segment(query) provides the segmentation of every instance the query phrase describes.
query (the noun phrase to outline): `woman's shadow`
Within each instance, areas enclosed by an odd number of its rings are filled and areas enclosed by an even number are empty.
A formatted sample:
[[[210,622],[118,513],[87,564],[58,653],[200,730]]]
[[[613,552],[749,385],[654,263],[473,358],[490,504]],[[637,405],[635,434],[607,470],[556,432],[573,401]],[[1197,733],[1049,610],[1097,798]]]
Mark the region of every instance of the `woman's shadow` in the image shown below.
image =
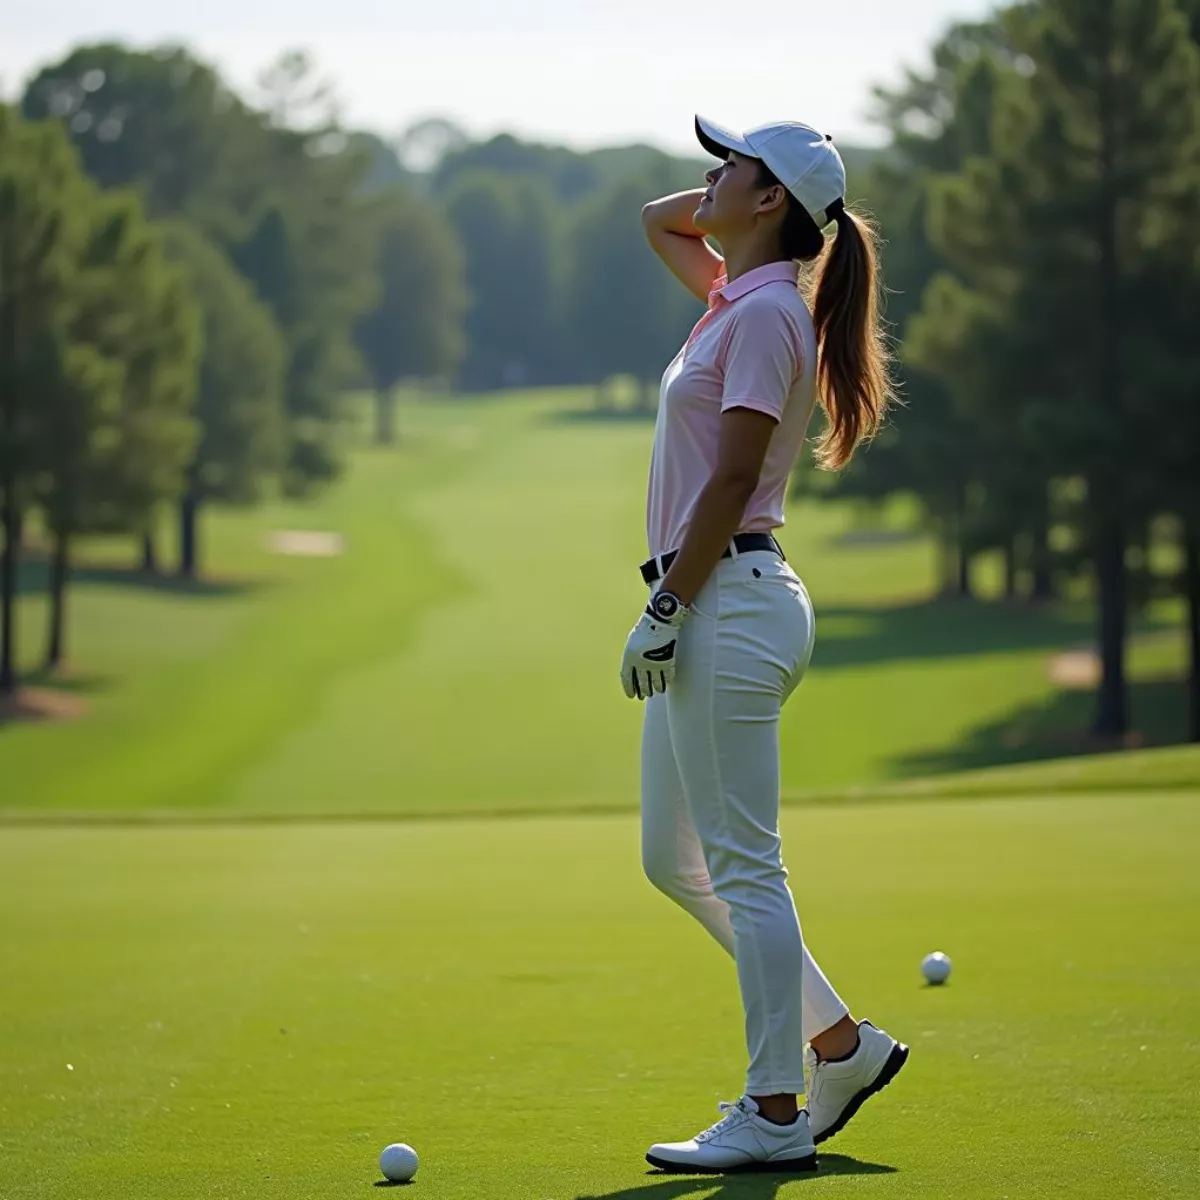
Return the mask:
[[[895,1173],[897,1169],[887,1165],[864,1162],[844,1155],[824,1154],[820,1158],[820,1170],[810,1175],[789,1174],[771,1175],[694,1176],[669,1175],[659,1172],[647,1172],[648,1183],[612,1193],[579,1196],[576,1200],[676,1200],[695,1195],[704,1195],[707,1200],[775,1200],[781,1188],[792,1182],[832,1175],[887,1174]]]

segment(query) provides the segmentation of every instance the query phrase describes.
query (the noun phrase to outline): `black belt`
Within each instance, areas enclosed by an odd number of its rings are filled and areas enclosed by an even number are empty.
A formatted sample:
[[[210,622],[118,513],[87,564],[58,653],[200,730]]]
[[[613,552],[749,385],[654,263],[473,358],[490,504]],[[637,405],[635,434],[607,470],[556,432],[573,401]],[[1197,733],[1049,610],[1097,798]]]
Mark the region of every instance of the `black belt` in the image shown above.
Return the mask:
[[[735,535],[732,545],[739,555],[759,551],[770,551],[786,561],[783,549],[772,535],[767,533],[743,533]],[[677,555],[678,551],[671,551],[654,558],[649,559],[641,565],[640,570],[646,585],[653,584],[665,575]],[[726,548],[722,558],[732,558],[731,548]]]

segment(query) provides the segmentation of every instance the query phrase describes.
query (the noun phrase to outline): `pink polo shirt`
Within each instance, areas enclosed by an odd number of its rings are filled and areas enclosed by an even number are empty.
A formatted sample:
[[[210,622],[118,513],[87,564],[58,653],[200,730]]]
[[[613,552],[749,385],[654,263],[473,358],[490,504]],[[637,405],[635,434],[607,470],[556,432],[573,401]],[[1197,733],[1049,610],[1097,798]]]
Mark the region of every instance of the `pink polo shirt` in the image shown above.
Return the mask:
[[[816,350],[812,318],[797,286],[797,265],[781,261],[755,269],[728,285],[720,274],[710,293],[709,308],[663,376],[650,470],[647,509],[647,536],[651,556],[679,548],[698,498],[717,464],[721,413],[741,406],[768,414],[777,422],[763,465],[758,486],[748,504],[738,532],[769,532],[783,525],[788,479],[801,450],[814,407]]]

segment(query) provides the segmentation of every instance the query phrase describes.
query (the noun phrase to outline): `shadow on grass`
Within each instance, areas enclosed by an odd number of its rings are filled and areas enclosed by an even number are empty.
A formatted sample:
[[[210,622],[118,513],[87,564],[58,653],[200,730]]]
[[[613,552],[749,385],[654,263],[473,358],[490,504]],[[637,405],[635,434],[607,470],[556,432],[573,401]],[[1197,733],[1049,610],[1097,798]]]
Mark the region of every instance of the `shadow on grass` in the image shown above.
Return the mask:
[[[1040,703],[1025,705],[968,733],[955,745],[941,750],[904,756],[891,762],[898,775],[909,777],[949,773],[993,766],[1107,752],[1123,748],[1180,744],[1187,741],[1187,701],[1183,681],[1168,677],[1136,681],[1130,685],[1130,718],[1135,733],[1119,745],[1092,737],[1090,728],[1096,702],[1091,691],[1062,691]]]
[[[106,690],[111,686],[112,680],[109,676],[65,673],[42,668],[23,673],[21,680],[22,686],[50,689],[79,696],[86,696],[96,694]]]
[[[239,580],[186,579],[177,575],[147,572],[135,567],[91,564],[85,562],[72,567],[70,578],[72,585],[92,585],[131,588],[154,593],[195,597],[226,597],[250,594],[268,585],[265,581]],[[18,576],[18,591],[24,595],[46,595],[51,591],[49,564],[35,557],[22,562]]]
[[[861,666],[911,659],[932,659],[1017,651],[1043,650],[1050,652],[1067,649],[1088,640],[1095,625],[1088,617],[1058,610],[990,603],[937,600],[884,608],[865,606],[822,606],[817,602],[817,637],[812,666],[819,669]]]
[[[20,723],[32,722],[77,720],[87,714],[87,697],[105,690],[110,684],[110,679],[97,675],[76,675],[41,669],[24,674],[19,681],[19,687],[15,694],[0,695],[0,733]]]
[[[937,600],[885,608],[850,606],[817,607],[817,637],[812,667],[827,670],[921,660],[937,660],[986,654],[1045,653],[1047,668],[1053,654],[1089,645],[1094,635],[1094,620],[1089,613],[1061,608],[949,600]],[[1063,690],[1012,711],[969,732],[953,746],[901,756],[890,762],[891,771],[901,779],[1110,751],[1131,746],[1174,745],[1187,739],[1186,693],[1181,680],[1159,676],[1129,683],[1131,726],[1136,733],[1119,745],[1090,736],[1095,700],[1092,690]],[[1164,627],[1144,620],[1131,633],[1149,633]]]
[[[647,1173],[648,1183],[610,1193],[578,1196],[576,1200],[672,1200],[704,1193],[709,1200],[774,1200],[782,1187],[793,1182],[837,1175],[879,1175],[897,1173],[897,1168],[888,1165],[865,1162],[841,1154],[822,1154],[819,1158],[819,1170],[815,1172],[718,1176],[682,1176],[653,1171]]]

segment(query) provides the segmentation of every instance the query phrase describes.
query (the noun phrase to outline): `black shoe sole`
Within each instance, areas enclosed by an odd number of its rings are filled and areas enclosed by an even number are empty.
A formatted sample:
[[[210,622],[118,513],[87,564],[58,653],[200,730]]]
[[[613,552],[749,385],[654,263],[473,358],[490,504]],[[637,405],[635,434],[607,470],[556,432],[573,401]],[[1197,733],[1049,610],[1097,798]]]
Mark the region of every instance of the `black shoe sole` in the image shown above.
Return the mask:
[[[869,1086],[859,1091],[844,1108],[836,1121],[827,1129],[818,1135],[814,1135],[814,1144],[818,1145],[828,1140],[841,1131],[870,1097],[881,1091],[891,1082],[904,1066],[909,1055],[909,1047],[898,1042],[893,1048],[881,1072]]]
[[[647,1154],[646,1159],[651,1165],[667,1173],[687,1175],[766,1174],[790,1174],[816,1171],[818,1167],[816,1154],[797,1158],[777,1161],[755,1162],[724,1168],[681,1165]]]

